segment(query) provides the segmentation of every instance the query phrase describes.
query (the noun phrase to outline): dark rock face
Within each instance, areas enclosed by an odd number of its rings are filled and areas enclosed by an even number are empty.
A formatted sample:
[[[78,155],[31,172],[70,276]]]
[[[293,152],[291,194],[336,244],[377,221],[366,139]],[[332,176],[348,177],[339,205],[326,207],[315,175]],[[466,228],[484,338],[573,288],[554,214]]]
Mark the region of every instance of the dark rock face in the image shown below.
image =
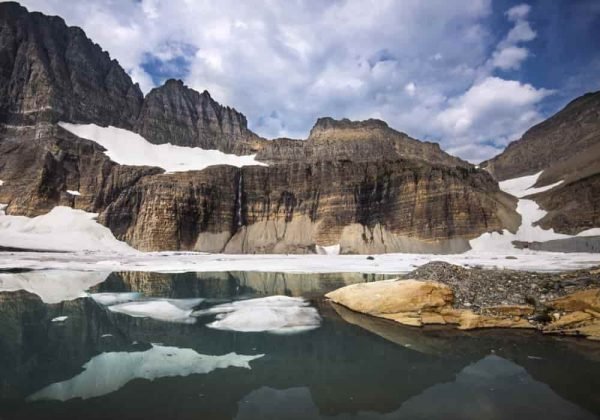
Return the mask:
[[[199,93],[172,79],[143,98],[138,88],[120,66],[76,28],[68,28],[62,19],[29,12],[14,3],[1,3],[0,8],[0,92],[0,181],[0,203],[8,203],[7,214],[34,216],[48,212],[55,205],[65,205],[101,214],[98,219],[118,237],[143,250],[177,249],[245,253],[276,252],[314,253],[317,246],[340,244],[343,253],[368,253],[402,251],[429,252],[458,252],[468,249],[468,240],[489,230],[514,229],[519,224],[514,201],[500,190],[491,175],[442,151],[437,144],[420,142],[378,120],[356,121],[319,118],[306,141],[282,139],[267,142],[248,130],[246,117],[233,109],[217,104],[207,92]],[[157,168],[121,166],[109,160],[101,146],[75,136],[54,124],[58,121],[116,126],[138,132],[151,142],[193,146],[240,154],[256,153],[269,167],[210,167],[203,171],[168,174]],[[67,190],[79,191],[79,196],[68,195]]]
[[[16,3],[1,3],[0,8],[0,56],[2,64],[0,68],[0,122],[11,124],[33,124],[37,122],[54,122],[61,120],[84,123],[88,122],[132,128],[139,113],[143,98],[142,92],[115,60],[111,60],[108,54],[87,38],[79,27],[67,27],[60,17],[50,17],[37,13],[31,13]]]
[[[49,212],[54,206],[61,205],[69,206],[91,212],[101,211],[121,193],[125,188],[134,184],[145,175],[161,173],[161,168],[124,166],[112,162],[103,152],[103,148],[95,143],[78,138],[56,125],[40,124],[34,127],[6,128],[0,132],[0,178],[4,182],[0,189],[0,203],[9,203],[7,214],[35,216]],[[76,196],[68,194],[67,190],[79,191],[82,195]]]
[[[115,60],[90,40],[80,28],[67,26],[61,18],[46,16],[40,13],[31,13],[16,3],[0,3],[0,55],[2,62],[0,69],[0,123],[24,125],[47,122],[93,123],[104,126],[110,125],[135,131],[155,144],[170,143],[183,146],[193,146],[226,151],[251,152],[254,148],[250,143],[262,140],[248,129],[246,118],[234,109],[219,105],[206,91],[201,94],[184,86],[181,81],[169,80],[162,86],[151,91],[145,98],[139,88]]]
[[[562,110],[552,117],[527,131],[520,140],[510,144],[504,152],[480,166],[488,170],[498,179],[502,180],[532,174],[543,171],[536,185],[541,186],[563,181],[559,186],[531,197],[549,213],[537,223],[545,229],[553,228],[559,233],[576,234],[587,229],[600,226],[600,92],[586,94],[570,103]]]
[[[600,142],[600,92],[587,94],[571,102],[562,110],[547,120],[533,127],[524,134],[520,140],[511,143],[503,153],[481,164],[482,168],[488,169],[497,179],[502,180],[533,174],[545,170],[570,159],[575,155],[589,148],[593,148],[596,159],[600,159],[600,150],[596,147]],[[563,174],[577,169],[573,161],[570,168],[563,168]]]
[[[163,86],[154,89],[145,97],[135,130],[149,141],[156,144],[170,143],[182,146],[199,147],[207,149],[217,149],[230,153],[236,151],[236,144],[246,141],[258,140],[258,137],[247,128],[247,121],[244,115],[231,108],[222,106],[212,99],[208,92],[199,93],[183,85],[181,81],[170,79]]]
[[[598,173],[578,179],[568,181],[548,191],[532,196],[548,214],[536,223],[545,229],[553,228],[558,232],[570,234],[576,234],[582,231],[600,226],[600,167]]]

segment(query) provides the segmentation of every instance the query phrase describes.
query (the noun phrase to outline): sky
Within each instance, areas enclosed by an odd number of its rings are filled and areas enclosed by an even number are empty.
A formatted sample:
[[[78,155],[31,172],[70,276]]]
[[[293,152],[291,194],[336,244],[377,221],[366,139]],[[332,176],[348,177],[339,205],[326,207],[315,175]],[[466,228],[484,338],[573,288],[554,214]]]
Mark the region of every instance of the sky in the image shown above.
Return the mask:
[[[90,38],[117,59],[145,93],[170,78],[178,78],[197,91],[208,90],[214,99],[247,115],[250,129],[267,138],[283,137],[306,138],[316,119],[323,116],[360,120],[374,117],[415,138],[439,142],[444,150],[476,163],[496,155],[531,126],[552,115],[571,100],[587,92],[600,90],[600,0],[533,0],[525,2],[508,0],[371,0],[228,0],[212,1],[190,0],[91,0],[75,2],[60,0],[23,0],[28,9],[63,17],[69,25],[81,26]]]

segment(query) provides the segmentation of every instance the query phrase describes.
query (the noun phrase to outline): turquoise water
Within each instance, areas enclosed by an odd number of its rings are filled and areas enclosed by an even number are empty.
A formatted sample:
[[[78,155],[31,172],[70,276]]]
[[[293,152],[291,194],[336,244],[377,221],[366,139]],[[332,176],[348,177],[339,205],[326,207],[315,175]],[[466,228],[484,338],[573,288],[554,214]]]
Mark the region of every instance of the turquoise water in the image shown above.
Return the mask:
[[[534,333],[497,330],[465,333],[445,328],[415,329],[359,315],[324,301],[323,294],[342,285],[380,278],[352,274],[302,275],[263,273],[188,273],[184,274],[114,273],[103,282],[90,288],[90,293],[139,292],[144,299],[157,298],[179,299],[202,298],[192,309],[205,314],[197,318],[182,308],[189,315],[175,322],[117,313],[89,297],[50,304],[44,303],[37,295],[21,291],[0,293],[0,419],[322,419],[432,419],[517,419],[538,416],[545,419],[591,419],[600,416],[600,344],[583,340],[549,337]],[[303,296],[321,319],[314,328],[297,333],[247,332],[209,328],[217,315],[206,312],[228,302],[274,295]],[[58,316],[68,317],[63,321],[51,321]]]

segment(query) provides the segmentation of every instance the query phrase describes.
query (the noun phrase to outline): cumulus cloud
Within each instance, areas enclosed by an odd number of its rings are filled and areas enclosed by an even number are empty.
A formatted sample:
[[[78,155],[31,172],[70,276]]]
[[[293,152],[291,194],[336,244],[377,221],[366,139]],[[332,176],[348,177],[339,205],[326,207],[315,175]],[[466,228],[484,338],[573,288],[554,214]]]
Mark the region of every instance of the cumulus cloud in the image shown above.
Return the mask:
[[[494,77],[488,77],[470,88],[465,93],[448,101],[448,107],[438,114],[436,121],[441,131],[447,135],[450,144],[455,145],[453,150],[465,150],[465,144],[484,144],[502,147],[509,141],[517,137],[526,129],[540,120],[542,116],[535,109],[535,105],[553,92],[545,89],[537,89],[530,85]]]
[[[440,141],[443,147],[471,160],[489,157],[512,136],[518,135],[531,122],[541,117],[536,107],[548,91],[514,81],[499,79],[493,72],[517,69],[530,53],[523,44],[537,36],[526,19],[532,11],[526,4],[510,8],[502,18],[511,22],[512,28],[497,41],[498,35],[490,32],[491,0],[474,0],[462,2],[406,0],[402,2],[375,0],[342,0],[330,2],[275,2],[223,0],[219,2],[179,0],[141,0],[133,2],[117,2],[110,0],[92,0],[84,3],[59,0],[23,0],[30,9],[63,16],[68,24],[81,26],[91,38],[118,60],[145,92],[168,77],[179,77],[199,91],[206,89],[221,103],[235,107],[246,115],[253,130],[268,138],[283,136],[305,138],[316,118],[324,115],[356,119],[383,118],[392,126],[417,138]]]

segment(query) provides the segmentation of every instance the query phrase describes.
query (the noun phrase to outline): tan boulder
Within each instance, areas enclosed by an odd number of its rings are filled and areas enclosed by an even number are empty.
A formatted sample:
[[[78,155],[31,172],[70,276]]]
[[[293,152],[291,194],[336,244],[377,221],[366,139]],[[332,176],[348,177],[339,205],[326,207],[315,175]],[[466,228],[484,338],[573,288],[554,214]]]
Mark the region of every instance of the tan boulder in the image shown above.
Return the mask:
[[[447,306],[452,304],[454,297],[453,293],[449,286],[438,282],[428,281],[411,280],[392,280],[355,284],[338,289],[327,294],[326,297],[337,303],[359,312],[380,316],[422,311]]]

